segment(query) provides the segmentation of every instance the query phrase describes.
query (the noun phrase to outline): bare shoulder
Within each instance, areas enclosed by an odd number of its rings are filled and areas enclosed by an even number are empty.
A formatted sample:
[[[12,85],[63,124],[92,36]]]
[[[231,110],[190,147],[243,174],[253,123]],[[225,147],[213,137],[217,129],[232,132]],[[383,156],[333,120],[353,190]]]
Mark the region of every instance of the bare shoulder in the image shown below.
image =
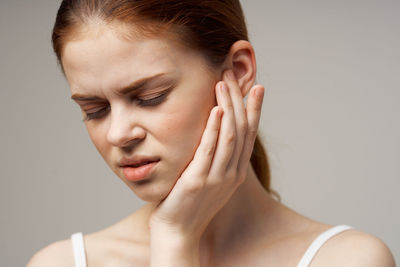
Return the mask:
[[[312,267],[325,266],[323,267],[334,266],[343,266],[356,267],[360,266],[367,267],[395,267],[395,264],[393,256],[390,250],[384,242],[374,235],[353,229],[350,229],[334,236],[323,245],[318,252],[310,265]]]
[[[33,255],[29,262],[28,261],[27,267],[41,267],[54,266],[67,267],[74,266],[74,261],[73,256],[72,245],[71,240],[61,240],[50,244],[47,246],[41,249]]]
[[[131,266],[134,262],[136,266],[147,266],[149,257],[149,247],[145,238],[141,235],[147,227],[147,224],[143,224],[143,220],[140,220],[141,210],[116,223],[102,230],[84,235],[84,245],[86,260],[88,266]],[[45,267],[49,266],[74,267],[74,257],[71,239],[66,239],[55,242],[39,250],[30,260],[27,267]]]

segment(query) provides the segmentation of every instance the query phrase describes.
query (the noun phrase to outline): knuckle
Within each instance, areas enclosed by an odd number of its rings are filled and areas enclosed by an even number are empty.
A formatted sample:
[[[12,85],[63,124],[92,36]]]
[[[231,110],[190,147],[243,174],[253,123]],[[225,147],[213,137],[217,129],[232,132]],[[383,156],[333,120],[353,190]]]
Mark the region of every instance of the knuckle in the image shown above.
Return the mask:
[[[226,139],[227,144],[230,145],[233,143],[235,143],[236,135],[236,133],[232,131],[231,132],[227,134]]]
[[[203,154],[208,157],[209,156],[213,156],[214,152],[214,147],[212,145],[208,145],[204,147],[203,150]]]
[[[247,134],[248,132],[248,137],[251,138],[255,138],[257,136],[258,130],[257,128],[251,127],[249,128]]]
[[[204,188],[205,184],[203,180],[198,179],[196,180],[191,181],[187,183],[186,182],[185,188],[186,192],[191,193],[196,193],[200,191]]]
[[[238,126],[239,130],[243,132],[246,132],[248,128],[248,124],[246,120],[242,121],[238,124]]]

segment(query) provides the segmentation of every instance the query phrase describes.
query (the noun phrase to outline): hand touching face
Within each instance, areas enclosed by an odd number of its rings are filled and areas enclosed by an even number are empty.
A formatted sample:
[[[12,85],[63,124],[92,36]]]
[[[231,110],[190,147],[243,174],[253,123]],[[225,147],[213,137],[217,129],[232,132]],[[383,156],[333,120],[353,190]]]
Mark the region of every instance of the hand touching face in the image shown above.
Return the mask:
[[[85,99],[76,99],[84,118],[89,117],[85,122],[90,138],[102,157],[116,174],[143,200],[150,202],[159,202],[169,194],[177,180],[193,158],[206,125],[210,111],[217,103],[214,89],[218,79],[217,74],[211,71],[201,54],[180,47],[168,40],[160,39],[121,40],[112,30],[106,28],[98,35],[87,35],[82,39],[72,40],[67,43],[63,56],[63,64],[73,96],[84,95]],[[136,182],[127,180],[119,163],[122,158],[132,158],[136,156],[147,156],[160,158],[159,162],[146,179]],[[149,77],[157,76],[149,80],[138,90],[128,91],[122,95],[121,89]]]
[[[226,71],[224,75],[224,81],[219,82],[216,87],[218,106],[213,108],[211,112],[199,146],[196,151],[194,158],[187,167],[166,199],[162,201],[154,211],[151,218],[151,229],[158,231],[156,235],[165,235],[171,233],[190,239],[195,243],[200,239],[201,235],[208,224],[215,215],[227,202],[240,184],[244,181],[258,129],[264,90],[263,86],[254,86],[251,90],[248,99],[247,107],[244,106],[242,94],[232,71]],[[162,232],[157,230],[162,228]]]

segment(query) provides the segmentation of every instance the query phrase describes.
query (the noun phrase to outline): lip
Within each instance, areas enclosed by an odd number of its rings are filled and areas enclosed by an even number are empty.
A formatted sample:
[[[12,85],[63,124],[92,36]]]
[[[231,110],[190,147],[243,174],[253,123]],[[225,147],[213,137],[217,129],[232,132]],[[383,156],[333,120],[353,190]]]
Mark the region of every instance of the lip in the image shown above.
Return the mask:
[[[157,161],[149,163],[136,167],[128,166],[122,167],[125,178],[130,181],[134,182],[138,181],[143,180],[148,177],[151,172],[158,163],[160,161]]]
[[[139,181],[144,179],[148,177],[151,172],[161,159],[157,157],[147,156],[136,155],[130,158],[123,157],[119,162],[119,166],[123,169],[123,173],[126,179],[133,182]]]
[[[135,156],[131,158],[129,158],[123,157],[119,162],[119,166],[122,167],[137,167],[137,165],[141,165],[144,163],[149,162],[153,162],[158,161],[161,159],[157,157],[145,156]]]

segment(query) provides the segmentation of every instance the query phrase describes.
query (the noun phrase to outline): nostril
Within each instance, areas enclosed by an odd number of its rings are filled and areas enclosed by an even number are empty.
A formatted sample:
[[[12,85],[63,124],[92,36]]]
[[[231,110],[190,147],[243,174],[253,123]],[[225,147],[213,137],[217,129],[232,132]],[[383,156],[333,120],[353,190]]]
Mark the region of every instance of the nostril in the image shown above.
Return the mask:
[[[129,148],[136,144],[145,138],[146,132],[138,120],[137,116],[132,116],[128,113],[119,112],[117,117],[117,113],[114,113],[111,119],[107,135],[108,142],[117,147],[124,148],[126,147]]]

